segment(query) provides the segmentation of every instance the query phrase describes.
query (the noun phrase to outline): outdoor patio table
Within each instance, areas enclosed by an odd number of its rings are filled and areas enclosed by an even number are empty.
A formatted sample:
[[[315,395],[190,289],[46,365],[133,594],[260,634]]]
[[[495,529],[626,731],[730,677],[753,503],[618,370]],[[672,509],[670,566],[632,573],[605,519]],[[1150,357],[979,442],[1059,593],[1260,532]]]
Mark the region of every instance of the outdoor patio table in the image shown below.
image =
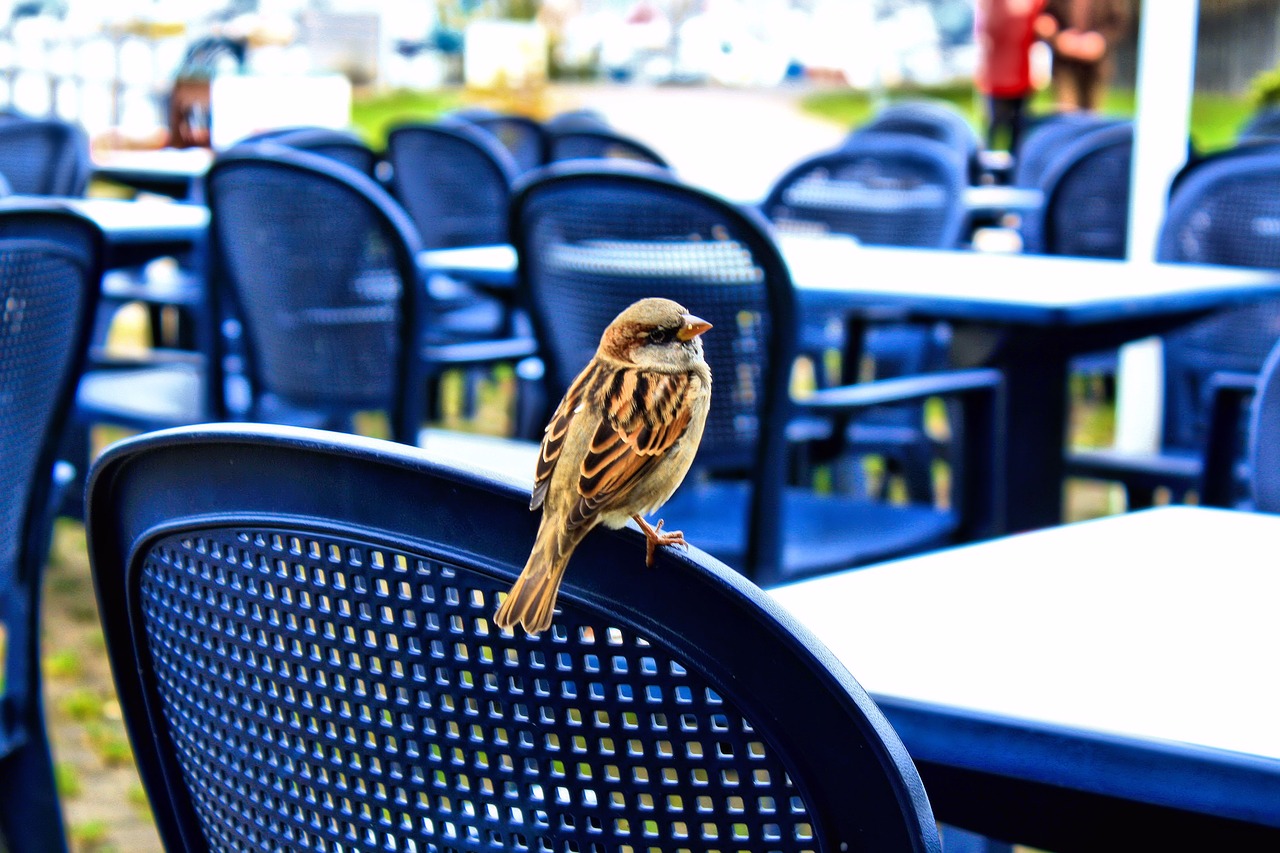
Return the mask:
[[[1079,354],[1101,350],[1169,330],[1218,309],[1280,294],[1280,272],[1226,267],[1144,263],[1078,258],[861,246],[846,238],[783,235],[778,240],[796,287],[802,311],[811,317],[848,316],[856,332],[867,321],[944,320],[954,325],[953,358],[957,366],[991,365],[1001,368],[1007,377],[1006,527],[1014,531],[1061,523],[1070,359]],[[510,245],[424,252],[420,261],[429,268],[486,275],[491,283],[514,281],[517,259]]]
[[[171,340],[161,342],[188,349],[198,347],[198,330],[192,314],[204,302],[201,253],[208,227],[209,211],[204,205],[161,201],[139,201],[103,198],[64,198],[12,196],[0,201],[0,205],[37,203],[70,207],[96,222],[103,232],[105,243],[104,263],[107,271],[102,280],[103,301],[117,305],[133,302],[145,303],[152,313],[152,329],[167,328],[160,315],[171,310],[175,312]],[[143,272],[144,265],[153,260],[172,256],[176,262],[166,269]],[[99,323],[109,323],[111,314],[104,311]],[[94,337],[99,341],[107,330],[101,327]]]
[[[198,200],[201,194],[201,182],[213,159],[213,152],[204,148],[174,149],[167,148],[154,150],[93,151],[92,156],[92,173],[94,178],[126,186],[138,190],[157,193],[184,200]]]
[[[1001,839],[1055,850],[1280,849],[1280,684],[1273,658],[1280,645],[1280,582],[1275,543],[1280,540],[1280,516],[1189,507],[1164,507],[1021,534],[774,588],[770,594],[820,639],[876,699],[919,767],[938,819]]]
[[[1279,272],[1204,265],[1140,263],[1112,260],[858,246],[844,239],[783,237],[781,243],[805,312],[843,311],[857,324],[869,319],[947,321],[953,325],[952,360],[956,366],[990,365],[1002,369],[1007,381],[1006,526],[1011,532],[1061,523],[1068,408],[1068,377],[1071,358],[1164,332],[1219,309],[1280,295]]]

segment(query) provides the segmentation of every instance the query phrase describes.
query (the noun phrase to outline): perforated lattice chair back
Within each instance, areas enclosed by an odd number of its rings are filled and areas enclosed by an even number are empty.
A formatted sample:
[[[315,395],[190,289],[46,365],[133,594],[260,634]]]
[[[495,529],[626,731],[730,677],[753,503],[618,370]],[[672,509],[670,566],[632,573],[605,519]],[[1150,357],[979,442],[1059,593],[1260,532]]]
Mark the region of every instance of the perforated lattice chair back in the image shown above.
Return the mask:
[[[1244,143],[1259,141],[1271,141],[1280,140],[1280,109],[1272,107],[1260,110],[1249,118],[1239,130],[1237,138],[1239,142]]]
[[[643,163],[664,168],[670,168],[669,162],[653,148],[637,139],[606,129],[579,128],[552,132],[549,136],[549,162],[556,162],[580,159],[613,159]]]
[[[393,193],[413,218],[425,248],[439,248],[506,243],[511,188],[519,169],[506,150],[494,139],[475,128],[456,123],[448,125],[403,125],[393,128],[388,135],[387,156],[392,168]]]
[[[1250,476],[1249,480],[1253,507],[1257,511],[1280,514],[1280,345],[1276,345],[1268,355],[1261,369],[1249,421],[1248,455]]]
[[[258,407],[272,400],[300,408],[348,410],[397,407],[408,363],[417,353],[401,351],[400,340],[416,340],[419,305],[415,257],[419,244],[411,222],[394,201],[367,176],[322,156],[265,143],[238,147],[215,162],[207,176],[205,189],[212,216],[211,237],[216,281],[229,309],[243,322],[246,370]]]
[[[546,131],[538,121],[528,116],[498,114],[494,115],[480,115],[468,118],[472,123],[495,138],[511,156],[519,172],[529,171],[547,163],[548,141]]]
[[[841,148],[809,157],[792,167],[774,183],[761,209],[781,230],[849,234],[866,244],[942,248],[956,248],[963,239],[966,215],[962,195],[966,180],[963,163],[946,144],[907,134],[867,132],[847,141]]]
[[[1035,253],[1106,258],[1124,258],[1127,249],[1128,219],[1133,139],[1133,123],[1126,122],[1097,128],[1077,138],[1065,147],[1046,170],[1040,183],[1045,197],[1040,217],[1028,216],[1023,221],[1031,223],[1023,229],[1024,250]]]
[[[0,209],[0,448],[0,588],[0,631],[4,679],[0,683],[0,845],[13,852],[66,849],[45,726],[40,678],[40,584],[54,508],[54,467],[74,388],[83,366],[100,279],[101,237],[95,224],[69,211],[27,206]]]
[[[976,131],[956,108],[946,102],[923,100],[907,100],[891,103],[882,108],[868,121],[853,131],[849,136],[850,140],[865,132],[899,133],[934,140],[946,146],[960,157],[965,166],[966,182],[976,182],[981,172],[976,156],[982,144]]]
[[[547,364],[550,401],[557,401],[594,353],[604,328],[630,303],[649,296],[671,298],[715,326],[702,340],[716,389],[696,464],[714,467],[764,467],[765,441],[775,441],[785,387],[794,345],[792,284],[764,221],[720,199],[683,184],[660,168],[620,163],[587,165],[566,163],[544,168],[516,186],[512,238],[520,259],[521,284]]]
[[[0,171],[13,193],[27,195],[80,197],[85,193],[91,171],[88,138],[84,130],[77,125],[57,119],[16,119],[0,123]]]
[[[1016,155],[1013,183],[1018,186],[1030,188],[1039,188],[1044,175],[1054,160],[1071,141],[1095,129],[1115,123],[1119,120],[1084,111],[1058,113],[1042,118],[1027,133]]]
[[[108,450],[92,478],[88,534],[94,575],[124,716],[162,838],[170,849],[209,850],[548,851],[664,850],[851,851],[937,850],[937,837],[925,795],[902,745],[855,681],[767,598],[724,566],[673,550],[645,570],[639,531],[594,532],[574,556],[553,628],[536,639],[497,631],[490,615],[526,557],[536,527],[526,490],[432,463],[420,450],[355,437],[275,427],[228,428],[224,425],[152,434]]]
[[[344,130],[325,128],[295,128],[273,135],[270,140],[279,144],[327,157],[350,167],[370,177],[375,175],[379,158],[376,152],[356,134]]]
[[[1178,184],[1162,228],[1157,250],[1161,261],[1214,264],[1272,269],[1280,269],[1280,150],[1261,150],[1201,163]],[[1268,300],[1218,313],[1162,336],[1165,381],[1164,408],[1164,445],[1170,448],[1200,451],[1207,429],[1209,378],[1218,371],[1258,372],[1280,333],[1280,300]]]

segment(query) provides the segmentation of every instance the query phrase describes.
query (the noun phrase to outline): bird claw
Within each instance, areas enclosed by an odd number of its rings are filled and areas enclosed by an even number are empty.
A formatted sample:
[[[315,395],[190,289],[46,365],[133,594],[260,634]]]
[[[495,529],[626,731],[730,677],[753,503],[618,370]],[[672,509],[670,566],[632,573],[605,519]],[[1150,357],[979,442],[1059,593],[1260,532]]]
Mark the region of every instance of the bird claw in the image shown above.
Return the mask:
[[[687,549],[688,544],[683,535],[682,531],[676,531],[662,532],[664,520],[660,519],[655,527],[643,526],[646,537],[646,565],[652,568],[656,546],[669,546],[678,545]]]

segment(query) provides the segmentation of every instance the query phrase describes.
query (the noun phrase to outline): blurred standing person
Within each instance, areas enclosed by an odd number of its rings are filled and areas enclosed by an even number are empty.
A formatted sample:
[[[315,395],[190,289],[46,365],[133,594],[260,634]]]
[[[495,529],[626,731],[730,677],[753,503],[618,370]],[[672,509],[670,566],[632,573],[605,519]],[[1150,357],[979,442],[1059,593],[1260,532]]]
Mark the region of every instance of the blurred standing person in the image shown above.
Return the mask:
[[[1065,111],[1077,109],[1095,111],[1099,109],[1104,92],[1113,70],[1112,56],[1114,45],[1128,30],[1132,13],[1130,0],[1047,0],[1044,13],[1036,21],[1036,33],[1049,44],[1052,54],[1052,82],[1058,108]]]
[[[1037,40],[1035,23],[1045,8],[1045,0],[978,0],[975,17],[975,33],[979,54],[976,82],[979,91],[987,97],[987,148],[994,150],[1003,138],[1007,151],[1017,151],[1022,133],[1026,104],[1034,89],[1031,66],[1031,48]]]

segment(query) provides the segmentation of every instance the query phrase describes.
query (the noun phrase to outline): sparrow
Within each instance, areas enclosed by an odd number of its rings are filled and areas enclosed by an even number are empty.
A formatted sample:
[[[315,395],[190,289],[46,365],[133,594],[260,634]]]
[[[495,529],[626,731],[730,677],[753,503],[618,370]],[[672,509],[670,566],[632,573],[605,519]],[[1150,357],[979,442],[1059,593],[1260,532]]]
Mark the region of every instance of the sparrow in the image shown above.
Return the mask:
[[[626,308],[605,328],[595,355],[570,386],[544,430],[529,509],[543,508],[539,528],[529,559],[493,618],[498,627],[511,630],[519,623],[531,637],[549,628],[562,576],[575,548],[598,523],[617,530],[633,519],[647,537],[646,564],[651,566],[658,545],[687,545],[681,531],[662,531],[662,519],[653,527],[642,517],[654,512],[670,498],[690,468],[703,433],[711,398],[711,375],[700,336],[712,326],[672,300],[647,297]]]

